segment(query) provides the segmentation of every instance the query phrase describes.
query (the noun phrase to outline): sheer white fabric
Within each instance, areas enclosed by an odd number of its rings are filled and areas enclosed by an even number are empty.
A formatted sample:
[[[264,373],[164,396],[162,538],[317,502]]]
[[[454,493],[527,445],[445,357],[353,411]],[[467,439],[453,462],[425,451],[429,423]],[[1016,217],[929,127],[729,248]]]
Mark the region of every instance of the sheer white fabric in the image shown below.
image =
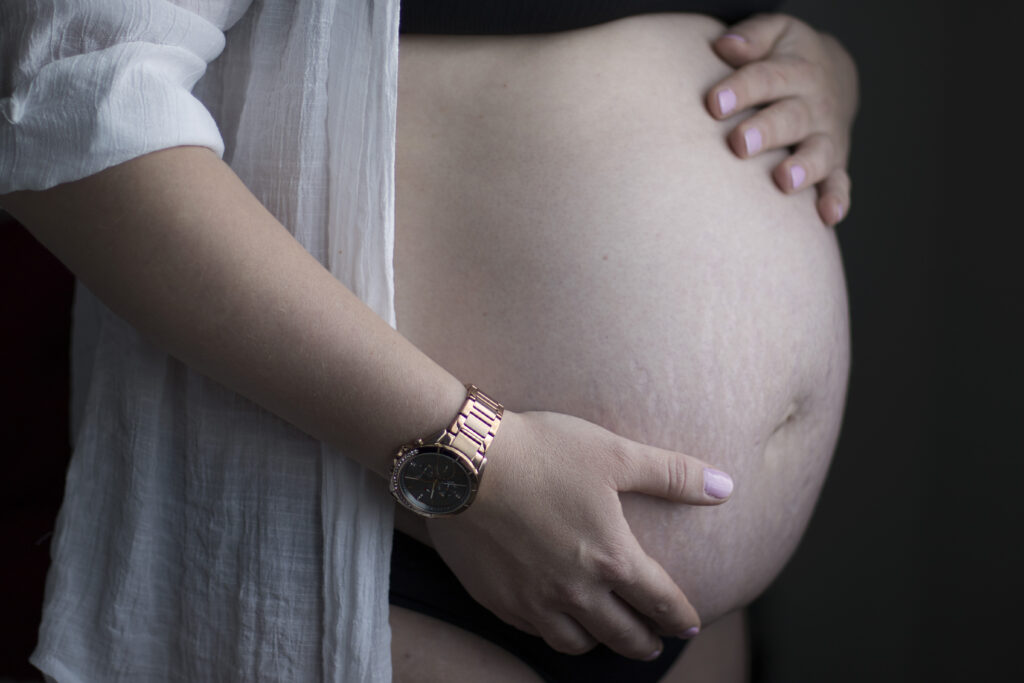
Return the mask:
[[[159,350],[79,285],[74,310],[72,413],[74,448],[63,505],[52,545],[52,565],[34,664],[57,681],[390,681],[390,634],[387,623],[387,584],[393,509],[382,482],[342,455]],[[203,145],[222,155],[260,200],[318,260],[393,326],[393,171],[397,54],[398,0],[255,0],[14,0],[0,1],[0,192],[53,187],[160,148]]]

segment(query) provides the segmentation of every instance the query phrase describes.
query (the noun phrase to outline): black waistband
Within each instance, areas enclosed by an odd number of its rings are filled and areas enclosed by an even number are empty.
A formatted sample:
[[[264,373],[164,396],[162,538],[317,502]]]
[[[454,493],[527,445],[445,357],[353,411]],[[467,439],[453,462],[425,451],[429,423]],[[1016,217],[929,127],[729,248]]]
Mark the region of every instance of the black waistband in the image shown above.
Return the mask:
[[[390,600],[392,604],[440,619],[485,638],[512,653],[530,666],[548,683],[653,683],[660,680],[683,651],[687,641],[663,637],[664,651],[656,661],[646,662],[625,658],[600,645],[586,654],[576,656],[563,654],[551,649],[542,639],[526,634],[503,622],[472,599],[436,552],[431,548],[396,530],[394,536],[391,565]]]

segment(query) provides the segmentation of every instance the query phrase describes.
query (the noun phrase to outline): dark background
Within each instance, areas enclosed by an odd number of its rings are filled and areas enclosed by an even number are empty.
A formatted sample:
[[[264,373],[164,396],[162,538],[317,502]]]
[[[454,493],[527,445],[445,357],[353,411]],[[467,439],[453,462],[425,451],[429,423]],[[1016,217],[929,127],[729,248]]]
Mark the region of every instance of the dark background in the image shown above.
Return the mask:
[[[804,541],[785,571],[753,608],[757,682],[823,681],[1024,681],[1019,553],[1024,517],[1019,497],[1024,449],[1019,441],[1024,313],[1019,210],[1019,111],[1008,108],[1021,79],[1009,67],[1022,64],[1010,2],[823,2],[791,0],[782,9],[839,38],[855,58],[861,78],[861,107],[855,128],[850,172],[854,182],[853,212],[839,229],[851,305],[853,360],[844,426],[826,486]]]
[[[1024,450],[1017,438],[1021,400],[1022,251],[1016,249],[1020,194],[1018,109],[1011,104],[1020,80],[1008,67],[1021,63],[1009,1],[960,4],[917,1],[823,2],[792,0],[781,8],[838,37],[856,59],[861,77],[861,108],[855,128],[850,172],[854,180],[853,210],[839,231],[849,288],[853,341],[853,361],[845,422],[830,475],[804,542],[781,576],[752,609],[756,683],[895,681],[1024,681],[1024,659],[1019,652],[1022,571],[1017,560],[1023,517],[1018,499]],[[32,679],[36,674],[25,660],[34,645],[52,526],[61,495],[67,459],[67,346],[72,277],[25,232],[0,212],[0,442],[4,453],[0,501],[0,606],[0,677]]]

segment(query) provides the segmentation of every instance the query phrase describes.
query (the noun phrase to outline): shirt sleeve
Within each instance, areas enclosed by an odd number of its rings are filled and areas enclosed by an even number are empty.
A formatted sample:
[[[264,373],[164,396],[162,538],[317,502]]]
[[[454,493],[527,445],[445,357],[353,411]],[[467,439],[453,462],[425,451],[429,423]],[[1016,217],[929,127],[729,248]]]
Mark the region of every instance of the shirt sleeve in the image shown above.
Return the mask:
[[[40,190],[85,177],[148,152],[183,145],[206,146],[222,157],[224,145],[215,120],[190,90],[224,48],[224,28],[241,13],[239,0],[184,0],[190,7],[166,0],[1,0],[0,5],[0,194],[26,189]]]

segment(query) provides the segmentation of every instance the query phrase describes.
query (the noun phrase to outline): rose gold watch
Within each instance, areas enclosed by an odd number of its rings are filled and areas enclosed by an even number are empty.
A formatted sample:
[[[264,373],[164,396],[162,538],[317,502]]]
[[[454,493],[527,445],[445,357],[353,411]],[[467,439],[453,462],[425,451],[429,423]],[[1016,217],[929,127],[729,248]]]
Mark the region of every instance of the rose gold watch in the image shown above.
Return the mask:
[[[439,434],[404,445],[395,456],[390,479],[390,491],[399,503],[420,516],[433,518],[457,514],[468,508],[476,496],[486,462],[486,452],[500,425],[504,408],[473,385],[467,385],[467,399],[451,424]]]

